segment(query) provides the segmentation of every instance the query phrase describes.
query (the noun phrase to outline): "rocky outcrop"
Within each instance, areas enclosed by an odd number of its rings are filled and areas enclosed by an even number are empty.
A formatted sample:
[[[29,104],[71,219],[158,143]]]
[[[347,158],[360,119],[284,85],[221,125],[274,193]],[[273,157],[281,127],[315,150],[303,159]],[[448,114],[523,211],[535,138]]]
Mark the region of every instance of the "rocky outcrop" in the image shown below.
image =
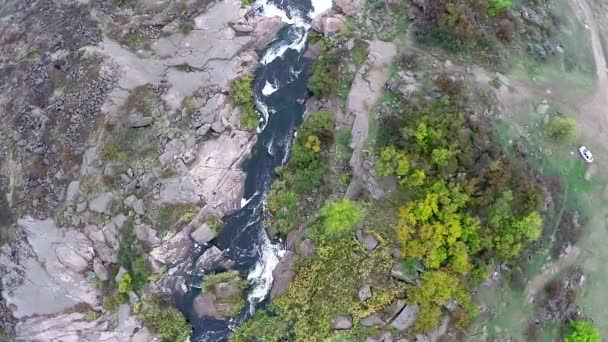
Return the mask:
[[[289,251],[286,253],[273,272],[273,283],[272,288],[270,294],[270,298],[273,299],[277,297],[285,291],[288,287],[291,281],[295,275],[293,268],[293,259],[295,255],[293,252]]]
[[[151,250],[150,255],[151,256],[158,261],[166,265],[176,265],[182,263],[188,258],[193,245],[192,241],[189,236],[191,229],[188,225],[168,239],[162,240],[159,246]]]
[[[230,269],[234,266],[234,262],[226,257],[225,257],[223,252],[215,246],[211,246],[197,259],[196,264],[196,268],[205,272],[209,272],[218,268],[221,268],[225,270]]]
[[[418,316],[420,310],[418,305],[407,305],[395,318],[391,323],[392,327],[399,331],[404,331],[414,324]]]
[[[190,234],[190,237],[199,244],[203,245],[206,244],[215,238],[215,233],[207,223],[203,223],[202,225],[195,230]]]
[[[329,10],[314,18],[311,24],[312,29],[322,34],[327,37],[337,34],[344,28],[347,19],[343,16],[334,12],[333,10]]]
[[[357,16],[363,13],[362,11],[364,2],[361,0],[335,0],[335,7],[340,11],[348,16]]]
[[[193,311],[197,314],[199,318],[209,318],[222,319],[222,317],[219,313],[216,306],[215,296],[210,293],[201,293],[194,299],[193,304]]]
[[[353,325],[352,318],[345,316],[338,316],[332,320],[331,325],[332,329],[337,330],[346,330],[351,329]]]

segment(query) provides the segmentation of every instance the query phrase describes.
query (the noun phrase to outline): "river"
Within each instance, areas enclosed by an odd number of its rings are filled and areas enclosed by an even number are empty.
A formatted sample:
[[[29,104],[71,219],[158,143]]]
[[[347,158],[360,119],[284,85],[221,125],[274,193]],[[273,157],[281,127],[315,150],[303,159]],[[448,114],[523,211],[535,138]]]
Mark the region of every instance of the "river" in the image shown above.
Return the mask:
[[[260,54],[260,64],[256,71],[253,89],[258,111],[262,119],[257,140],[250,158],[242,166],[246,173],[244,196],[241,209],[223,219],[224,225],[214,244],[221,249],[227,252],[227,256],[236,262],[236,269],[249,280],[250,286],[247,291],[248,304],[239,317],[232,320],[198,319],[196,315],[188,309],[192,300],[200,291],[194,285],[180,306],[188,318],[194,329],[191,341],[226,341],[230,331],[250,317],[257,306],[264,305],[272,285],[272,272],[285,252],[283,242],[272,242],[266,233],[264,219],[264,198],[276,177],[275,169],[287,161],[291,144],[296,130],[301,121],[305,106],[297,100],[308,97],[307,85],[311,61],[303,56],[311,19],[316,15],[331,7],[331,0],[260,0],[253,4],[256,15],[269,16],[279,15],[287,24]],[[193,282],[199,282],[200,278],[194,277]]]

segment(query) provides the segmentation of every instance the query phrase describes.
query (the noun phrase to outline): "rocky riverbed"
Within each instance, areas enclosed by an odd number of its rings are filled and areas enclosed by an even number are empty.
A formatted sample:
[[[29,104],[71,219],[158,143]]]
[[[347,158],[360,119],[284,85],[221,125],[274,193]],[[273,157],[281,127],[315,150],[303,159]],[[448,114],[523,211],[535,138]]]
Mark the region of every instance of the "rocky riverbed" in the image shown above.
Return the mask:
[[[113,313],[102,308],[105,283],[120,280],[125,271],[117,267],[127,229],[133,229],[134,243],[141,246],[142,256],[160,281],[145,289],[146,294],[171,293],[184,287],[183,277],[165,276],[165,271],[187,260],[194,245],[211,239],[216,232],[196,232],[202,222],[222,217],[240,207],[245,175],[239,165],[247,158],[256,139],[254,133],[240,128],[241,111],[229,102],[229,81],[255,69],[259,59],[256,50],[264,47],[283,25],[280,18],[254,16],[237,1],[61,1],[42,0],[36,1],[6,1],[0,4],[0,109],[4,123],[0,129],[0,188],[5,195],[0,202],[2,303],[1,334],[29,340],[77,341],[83,336],[96,341],[149,341],[155,339],[128,307],[137,301],[135,293]],[[163,217],[172,216],[178,224],[170,220],[162,227]]]

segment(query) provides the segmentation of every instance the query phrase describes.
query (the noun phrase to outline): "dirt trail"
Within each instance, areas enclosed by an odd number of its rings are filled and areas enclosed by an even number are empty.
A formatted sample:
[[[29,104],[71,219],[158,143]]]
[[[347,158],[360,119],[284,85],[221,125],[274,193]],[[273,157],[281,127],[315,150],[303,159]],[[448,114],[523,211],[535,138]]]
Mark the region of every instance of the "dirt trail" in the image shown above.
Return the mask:
[[[596,132],[599,127],[599,134],[604,134],[608,133],[608,77],[605,54],[603,50],[598,24],[589,5],[586,0],[572,0],[577,9],[576,14],[580,20],[584,23],[586,28],[589,30],[595,64],[596,64],[597,82],[596,90],[592,98],[582,106],[585,111],[585,116],[590,116],[586,121],[593,127]]]
[[[394,44],[375,40],[370,43],[370,51],[366,62],[360,69],[355,78],[348,97],[348,109],[351,115],[355,117],[352,130],[352,136],[351,145],[353,148],[353,152],[350,162],[353,172],[353,178],[347,190],[346,197],[353,198],[357,195],[361,187],[362,177],[364,172],[362,155],[365,142],[367,141],[369,130],[370,111],[380,98],[384,85],[388,79],[389,68],[391,63],[397,52],[397,50]]]

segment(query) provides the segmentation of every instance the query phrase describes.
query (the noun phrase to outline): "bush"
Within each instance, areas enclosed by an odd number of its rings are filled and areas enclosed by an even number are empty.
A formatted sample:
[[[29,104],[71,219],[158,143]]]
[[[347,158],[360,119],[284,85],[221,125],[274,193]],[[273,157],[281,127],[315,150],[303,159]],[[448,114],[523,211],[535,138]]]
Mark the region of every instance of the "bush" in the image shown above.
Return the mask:
[[[334,54],[329,43],[325,40],[321,38],[322,50],[321,54],[313,64],[309,80],[308,87],[310,89],[314,96],[319,98],[326,97],[332,93],[337,87],[339,78],[338,65],[338,59]]]
[[[162,302],[155,298],[152,302],[148,303],[149,307],[143,309],[140,317],[144,325],[152,330],[167,342],[183,342],[188,339],[192,331],[192,329],[184,317],[177,309],[172,306]]]
[[[119,293],[123,293],[127,294],[133,290],[132,281],[131,275],[127,273],[122,276],[122,277],[118,284],[118,289]]]
[[[489,1],[488,14],[491,16],[497,16],[503,12],[504,11],[512,7],[513,6],[512,1],[513,0],[491,0]]]
[[[243,129],[252,131],[257,129],[260,123],[258,115],[255,108],[255,104],[253,92],[253,77],[251,74],[247,74],[231,82],[231,89],[230,98],[234,104],[241,107],[242,112],[241,121],[241,125]]]
[[[284,181],[276,181],[273,185],[269,194],[267,202],[268,209],[273,216],[272,226],[280,236],[286,236],[299,222],[299,197],[295,192],[287,190],[286,186]]]
[[[96,320],[100,317],[100,314],[96,311],[92,310],[88,310],[85,315],[85,320],[89,321],[87,322],[92,322]]]
[[[291,324],[282,317],[278,315],[271,315],[266,311],[258,310],[253,316],[242,325],[237,328],[229,337],[229,342],[270,342],[288,340],[290,335],[289,332]]]
[[[356,224],[362,220],[363,216],[360,208],[358,204],[348,200],[343,199],[338,201],[327,203],[322,209],[321,213],[324,220],[324,233],[331,237],[341,237],[352,231]]]
[[[570,323],[571,332],[568,335],[564,337],[564,342],[600,342],[601,338],[599,330],[593,323],[589,321],[577,320],[573,320]]]
[[[553,117],[546,127],[546,134],[551,138],[556,141],[566,143],[571,143],[575,141],[579,134],[578,130],[578,126],[576,120],[572,118],[566,117]]]

